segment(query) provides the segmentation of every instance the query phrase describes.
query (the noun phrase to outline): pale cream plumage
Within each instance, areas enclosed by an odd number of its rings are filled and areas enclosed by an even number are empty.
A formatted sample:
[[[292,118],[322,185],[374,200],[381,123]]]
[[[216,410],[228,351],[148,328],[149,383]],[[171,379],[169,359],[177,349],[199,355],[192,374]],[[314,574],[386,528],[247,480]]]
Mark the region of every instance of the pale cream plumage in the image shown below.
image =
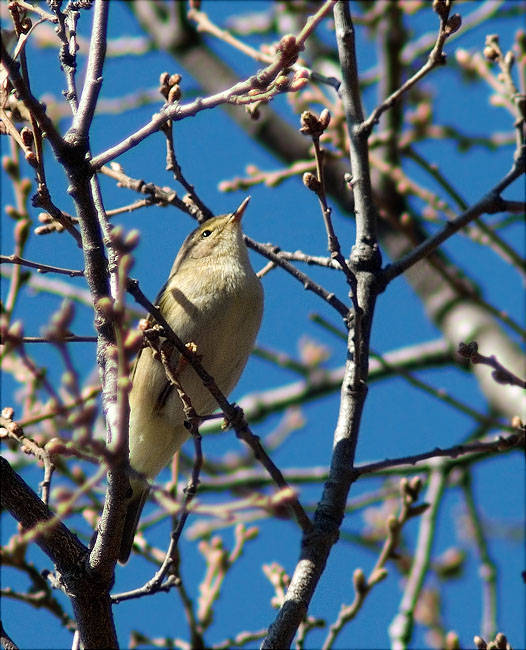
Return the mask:
[[[251,267],[241,228],[241,220],[248,198],[233,214],[210,219],[191,233],[184,242],[175,260],[168,281],[159,296],[158,304],[161,312],[183,343],[195,343],[202,364],[224,394],[228,395],[239,379],[254,343],[261,321],[263,306],[263,292],[261,284]],[[152,351],[146,347],[140,354],[135,364],[130,401],[130,465],[137,472],[152,480],[169,461],[190,435],[184,424],[184,414],[179,396],[169,383],[161,363],[153,358]],[[148,492],[146,480],[131,479],[133,493],[127,512],[119,559],[123,564],[128,559],[141,510]],[[185,364],[177,377],[198,415],[208,415],[217,408],[217,404],[191,366]],[[177,365],[178,353],[173,365]]]

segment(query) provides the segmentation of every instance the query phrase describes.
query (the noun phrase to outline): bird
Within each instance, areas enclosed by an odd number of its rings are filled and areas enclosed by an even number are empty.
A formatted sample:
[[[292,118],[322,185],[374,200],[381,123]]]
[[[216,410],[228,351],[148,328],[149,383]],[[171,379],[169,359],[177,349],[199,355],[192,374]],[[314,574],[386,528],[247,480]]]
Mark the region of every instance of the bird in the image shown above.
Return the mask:
[[[262,319],[264,298],[262,285],[251,265],[240,222],[251,197],[247,197],[233,213],[210,218],[190,233],[183,243],[175,259],[167,281],[159,293],[156,303],[162,315],[182,342],[192,347],[208,374],[212,376],[220,390],[227,396],[238,382],[254,344]],[[166,465],[189,437],[180,396],[168,378],[162,364],[149,347],[143,347],[134,363],[129,401],[130,407],[129,430],[129,453],[131,496],[129,497],[118,559],[122,565],[128,561],[141,512],[149,492],[149,484]],[[188,396],[195,411],[200,416],[211,414],[217,407],[216,401],[192,367],[175,350],[171,362],[184,393]]]

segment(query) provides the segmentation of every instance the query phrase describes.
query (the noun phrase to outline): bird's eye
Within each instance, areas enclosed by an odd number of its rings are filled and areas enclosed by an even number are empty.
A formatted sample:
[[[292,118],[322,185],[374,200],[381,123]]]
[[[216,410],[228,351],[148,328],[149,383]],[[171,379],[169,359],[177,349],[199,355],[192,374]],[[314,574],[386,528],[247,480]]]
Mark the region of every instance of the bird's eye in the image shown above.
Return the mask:
[[[206,229],[201,233],[201,237],[205,238],[206,237],[210,236],[212,233],[212,231],[208,229]]]

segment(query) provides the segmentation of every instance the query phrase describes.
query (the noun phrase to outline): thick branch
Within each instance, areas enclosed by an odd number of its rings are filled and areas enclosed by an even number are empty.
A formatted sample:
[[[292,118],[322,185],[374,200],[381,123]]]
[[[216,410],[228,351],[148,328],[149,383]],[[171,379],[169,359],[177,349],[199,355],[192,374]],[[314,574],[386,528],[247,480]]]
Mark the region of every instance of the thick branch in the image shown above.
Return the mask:
[[[342,70],[342,83],[340,91],[346,115],[350,144],[350,151],[356,218],[356,241],[351,254],[351,266],[356,279],[356,287],[351,296],[355,312],[355,328],[348,335],[348,355],[342,385],[339,415],[334,435],[333,452],[329,477],[315,513],[315,528],[313,533],[304,536],[301,554],[282,606],[263,643],[262,648],[283,648],[289,646],[299,626],[306,616],[311,599],[324,570],[332,545],[336,542],[351,484],[356,477],[353,467],[358,434],[367,391],[369,341],[376,298],[376,274],[380,271],[381,260],[376,237],[376,210],[373,203],[368,160],[367,133],[359,127],[363,122],[354,43],[354,31],[347,2],[337,2],[334,7],[334,14],[339,57]]]
[[[11,467],[8,461],[0,456],[1,498],[2,506],[21,524],[24,530],[29,530],[40,524],[53,520],[53,515],[45,504],[29,486]],[[58,522],[54,526],[42,528],[45,533],[36,537],[36,542],[39,546],[52,560],[62,575],[67,576],[72,570],[74,566],[82,563],[86,556],[88,550],[64,524]]]
[[[36,543],[53,561],[72,603],[80,634],[85,646],[90,648],[117,647],[117,640],[111,612],[109,596],[110,583],[104,587],[89,569],[87,564],[88,550],[62,522],[58,521],[49,526],[49,522],[55,518],[48,508],[18,474],[14,472],[7,460],[2,457],[0,461],[1,493],[1,503],[26,530],[40,528],[43,532],[36,537]]]

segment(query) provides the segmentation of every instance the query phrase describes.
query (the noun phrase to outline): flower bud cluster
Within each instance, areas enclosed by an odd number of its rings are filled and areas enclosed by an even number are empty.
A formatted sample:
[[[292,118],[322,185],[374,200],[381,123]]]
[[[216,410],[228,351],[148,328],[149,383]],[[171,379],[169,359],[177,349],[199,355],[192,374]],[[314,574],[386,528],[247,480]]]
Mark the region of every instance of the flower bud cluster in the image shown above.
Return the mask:
[[[180,84],[182,78],[180,74],[176,73],[170,75],[166,71],[160,74],[160,82],[159,91],[170,105],[171,104],[179,101],[182,95]]]
[[[306,135],[308,135],[314,138],[319,138],[327,128],[330,122],[331,116],[329,110],[324,108],[319,117],[313,112],[308,110],[303,112],[301,116],[301,125],[300,132]]]

